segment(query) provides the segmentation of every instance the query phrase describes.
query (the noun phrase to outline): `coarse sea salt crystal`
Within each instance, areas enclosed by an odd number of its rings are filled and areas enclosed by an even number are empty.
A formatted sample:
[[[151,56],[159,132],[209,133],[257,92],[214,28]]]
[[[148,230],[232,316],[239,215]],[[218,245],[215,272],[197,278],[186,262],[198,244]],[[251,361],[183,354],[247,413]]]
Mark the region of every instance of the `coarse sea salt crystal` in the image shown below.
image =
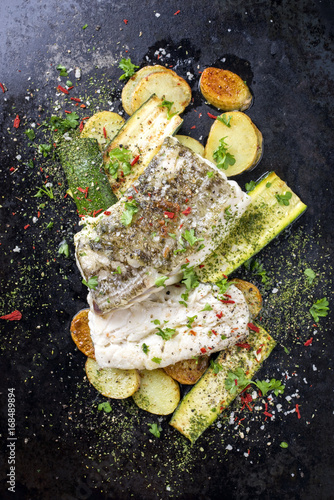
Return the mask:
[[[228,445],[227,445],[225,449],[230,450],[234,449],[233,448],[230,444]]]
[[[20,246],[19,248],[16,244],[16,246],[13,250],[13,252],[20,252],[21,251]]]
[[[160,17],[161,14],[159,13],[155,13],[155,15],[157,18]]]

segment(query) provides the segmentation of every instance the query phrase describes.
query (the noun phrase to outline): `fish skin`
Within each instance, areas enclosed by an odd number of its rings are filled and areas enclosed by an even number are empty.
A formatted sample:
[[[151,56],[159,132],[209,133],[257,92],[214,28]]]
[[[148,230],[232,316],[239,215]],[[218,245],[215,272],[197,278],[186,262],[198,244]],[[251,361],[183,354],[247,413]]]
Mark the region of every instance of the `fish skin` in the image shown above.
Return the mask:
[[[184,285],[171,286],[152,294],[144,301],[137,303],[126,309],[117,309],[102,317],[90,310],[89,315],[89,324],[96,360],[101,368],[110,367],[122,369],[154,369],[171,365],[179,361],[224,350],[245,339],[249,332],[247,325],[250,320],[248,305],[242,292],[233,284],[228,288],[229,303],[223,303],[218,299],[225,296],[217,294],[217,287],[207,284],[201,284],[196,288],[190,291],[186,307],[178,302],[184,300],[181,296],[187,291]],[[158,328],[165,329],[168,328],[176,330],[171,339],[165,340],[158,334]],[[212,310],[203,310],[208,303]],[[156,363],[152,358],[160,358],[160,363]],[[146,344],[145,353],[142,344]],[[189,325],[189,317],[192,321]]]
[[[156,289],[155,282],[159,277],[166,276],[170,278],[163,284],[170,285],[182,279],[182,265],[195,266],[200,264],[208,255],[214,251],[228,234],[231,226],[244,212],[249,202],[249,196],[242,191],[236,182],[227,180],[225,174],[214,165],[181,144],[174,137],[167,137],[160,150],[147,167],[144,172],[118,202],[96,218],[89,217],[83,218],[84,228],[75,235],[76,258],[79,269],[87,283],[90,277],[97,276],[99,282],[96,288],[88,293],[88,301],[92,309],[99,314],[105,314],[118,307],[130,306],[134,301],[143,300]],[[134,200],[137,204],[138,212],[134,214],[132,223],[125,227],[120,220],[125,209],[124,202]],[[192,232],[198,240],[192,245],[182,237]],[[213,177],[207,176],[208,172],[215,172]],[[121,274],[116,273],[118,266],[121,270]]]

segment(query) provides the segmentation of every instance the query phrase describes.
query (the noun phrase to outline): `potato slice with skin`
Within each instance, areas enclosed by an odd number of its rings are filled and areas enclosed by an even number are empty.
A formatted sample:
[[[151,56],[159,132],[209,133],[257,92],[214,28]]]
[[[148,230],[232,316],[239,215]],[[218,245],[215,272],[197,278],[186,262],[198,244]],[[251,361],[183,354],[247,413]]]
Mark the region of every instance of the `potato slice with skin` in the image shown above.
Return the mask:
[[[142,79],[147,77],[150,73],[165,71],[167,72],[172,71],[160,65],[154,65],[152,66],[146,66],[137,71],[128,81],[123,88],[121,96],[122,104],[124,109],[129,116],[133,115],[134,110],[132,108],[131,102],[134,90],[139,83]]]
[[[172,71],[160,71],[162,72],[151,73],[145,78],[143,78],[135,88],[132,96],[131,105],[133,112],[141,106],[153,93],[162,99],[173,103],[170,110],[170,113],[182,113],[191,100],[191,88],[185,80]]]
[[[106,397],[114,399],[124,399],[133,395],[139,389],[140,381],[139,372],[136,370],[123,370],[115,368],[100,368],[97,362],[88,357],[85,366],[86,374],[89,381],[95,388],[99,392]]]
[[[228,153],[234,156],[235,160],[234,165],[230,165],[227,169],[222,171],[229,177],[237,175],[256,166],[260,157],[259,152],[262,148],[262,135],[247,115],[238,111],[233,111],[219,115],[229,121],[230,128],[217,119],[215,121],[211,127],[205,149],[204,157],[216,164],[213,156],[215,151],[220,145],[219,141],[223,138],[228,147]]]
[[[209,356],[199,356],[198,358],[194,358],[177,362],[175,364],[164,367],[165,372],[169,375],[175,380],[182,384],[187,385],[192,385],[196,383],[206,370],[209,364]]]
[[[204,146],[197,140],[191,137],[183,135],[176,135],[175,137],[178,139],[181,144],[189,148],[194,152],[202,156],[204,156]]]
[[[80,311],[76,314],[72,320],[70,328],[72,338],[74,342],[80,351],[90,358],[95,359],[95,352],[93,343],[91,338],[89,326],[88,321],[88,317],[89,309],[85,309]]]
[[[253,284],[243,280],[235,278],[232,282],[243,294],[245,298],[251,315],[253,319],[257,317],[260,312],[262,308],[262,297],[260,292],[258,288]]]
[[[246,83],[236,74],[227,70],[210,67],[204,70],[200,79],[200,89],[205,99],[211,104],[219,109],[226,111],[240,110],[241,111],[248,109],[252,101],[252,95]]]
[[[177,406],[180,400],[180,389],[178,383],[162,369],[157,369],[155,370],[144,370],[140,372],[140,386],[137,392],[134,393],[132,397],[138,407],[150,413],[161,415],[167,415],[173,412]]]
[[[81,133],[80,137],[85,138],[92,138],[97,140],[99,147],[101,151],[105,148],[106,144],[112,140],[125,122],[124,118],[116,113],[109,111],[102,111],[95,114],[88,119]]]

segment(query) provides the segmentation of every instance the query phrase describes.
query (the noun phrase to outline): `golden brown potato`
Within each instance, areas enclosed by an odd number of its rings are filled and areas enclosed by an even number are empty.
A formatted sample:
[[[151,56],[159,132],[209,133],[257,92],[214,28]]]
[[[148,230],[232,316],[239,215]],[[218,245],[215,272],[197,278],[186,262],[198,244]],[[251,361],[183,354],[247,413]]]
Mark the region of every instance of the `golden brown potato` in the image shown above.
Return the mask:
[[[81,133],[80,137],[85,138],[92,138],[97,140],[101,152],[105,147],[108,142],[113,139],[126,120],[116,113],[109,111],[102,111],[97,113],[90,117],[87,121],[83,130]]]
[[[133,395],[138,390],[140,383],[140,378],[137,370],[125,370],[114,368],[100,368],[97,362],[91,358],[87,358],[85,369],[88,380],[95,388],[99,392],[106,397],[114,399],[125,399]]]
[[[242,111],[249,108],[252,101],[252,95],[246,83],[237,75],[230,71],[212,67],[204,69],[200,79],[200,89],[205,99],[214,106],[224,111],[240,110]]]
[[[189,136],[183,135],[176,135],[175,138],[183,145],[187,147],[193,151],[194,152],[202,156],[204,156],[204,146],[197,140]]]
[[[199,356],[198,358],[194,358],[177,362],[164,368],[165,372],[169,375],[175,380],[182,384],[188,385],[192,385],[196,383],[203,374],[207,368],[209,364],[209,356]]]
[[[89,326],[88,321],[88,315],[89,309],[85,309],[80,311],[76,314],[72,320],[70,328],[72,338],[74,342],[80,351],[90,358],[95,359],[95,353],[93,343],[91,338]]]
[[[148,412],[159,415],[167,415],[173,412],[177,406],[180,400],[180,391],[179,384],[162,369],[157,369],[153,370],[144,370],[140,372],[140,387],[132,396],[134,401],[138,407]]]
[[[235,278],[237,279],[233,279],[233,283],[243,294],[245,298],[248,305],[251,316],[253,319],[257,317],[261,310],[262,306],[262,297],[260,292],[258,288],[253,284],[243,280]]]
[[[186,81],[171,70],[152,73],[140,80],[133,92],[131,102],[131,107],[133,112],[137,109],[154,94],[166,101],[173,103],[170,110],[169,110],[171,114],[176,113],[182,113],[191,100],[192,95],[190,87]]]

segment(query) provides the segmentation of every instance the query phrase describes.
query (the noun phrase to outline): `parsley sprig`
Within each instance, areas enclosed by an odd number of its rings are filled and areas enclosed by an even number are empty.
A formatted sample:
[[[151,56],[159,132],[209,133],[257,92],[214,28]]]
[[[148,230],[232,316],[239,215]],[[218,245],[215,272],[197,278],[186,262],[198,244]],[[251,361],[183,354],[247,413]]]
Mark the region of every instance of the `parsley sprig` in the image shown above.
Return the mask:
[[[134,71],[140,67],[135,65],[131,62],[131,58],[122,58],[119,64],[119,68],[123,70],[123,75],[118,79],[120,80],[124,80],[131,77],[136,72]]]
[[[193,266],[189,267],[189,263],[181,266],[181,268],[183,272],[183,277],[181,281],[181,282],[186,285],[187,290],[190,290],[197,287],[199,284],[198,277],[194,271],[194,267]]]
[[[173,102],[163,99],[162,104],[159,105],[159,107],[163,107],[167,108],[167,120],[171,119],[171,118],[178,113],[174,112],[176,113],[171,113],[171,109],[174,103],[175,102]]]
[[[138,212],[139,208],[136,201],[132,200],[124,203],[125,209],[121,216],[121,222],[124,226],[128,226],[131,224],[134,214]]]
[[[321,317],[325,317],[328,315],[329,307],[329,303],[326,297],[318,300],[313,304],[309,310],[313,318],[316,323],[319,322],[319,318]]]
[[[114,179],[117,179],[119,170],[121,170],[124,176],[129,175],[131,171],[131,162],[133,157],[131,152],[126,149],[114,148],[109,153],[109,158],[110,160],[106,167],[110,174]]]
[[[214,159],[218,168],[227,170],[229,166],[230,166],[234,165],[236,161],[234,155],[230,154],[228,151],[229,147],[225,141],[226,137],[224,137],[219,140],[219,144],[218,148],[214,151],[213,155],[213,159]]]
[[[90,289],[96,290],[95,289],[97,288],[98,284],[98,276],[92,276],[92,277],[88,279],[88,281],[87,282],[84,278],[82,281],[82,283]]]
[[[279,194],[275,194],[275,196],[279,204],[286,206],[288,206],[290,202],[289,201],[292,197],[292,193],[289,191],[285,192],[287,193]]]
[[[162,340],[169,340],[175,335],[176,331],[176,329],[169,328],[165,328],[164,330],[158,327],[157,326],[157,330],[156,335],[160,336],[164,339]]]
[[[159,438],[161,433],[162,429],[160,425],[160,424],[155,423],[149,424],[151,423],[147,424],[150,426],[149,430],[154,436]]]
[[[228,391],[233,395],[235,395],[243,390],[250,384],[252,384],[258,387],[264,397],[269,391],[273,391],[276,396],[283,394],[285,387],[280,381],[273,378],[268,382],[265,380],[260,381],[260,380],[253,381],[247,378],[243,369],[238,367],[234,372],[232,371],[228,372],[227,377],[225,381],[225,386]]]
[[[250,271],[257,276],[261,277],[261,283],[266,284],[269,280],[266,271],[263,267],[263,265],[257,260],[253,258],[250,259],[244,263],[244,267],[249,271]]]
[[[63,118],[56,116],[51,116],[50,121],[51,130],[56,131],[62,134],[69,131],[73,129],[76,129],[79,123],[79,116],[76,112],[72,112],[67,114],[65,118]]]
[[[227,116],[224,114],[222,115],[217,117],[216,119],[230,128],[231,127],[231,123],[232,115]]]
[[[191,230],[185,230],[183,234],[182,233],[182,238],[186,240],[189,244],[191,246],[192,246],[196,243],[202,241],[204,241],[204,238],[197,238],[194,233],[194,229],[189,229]]]

